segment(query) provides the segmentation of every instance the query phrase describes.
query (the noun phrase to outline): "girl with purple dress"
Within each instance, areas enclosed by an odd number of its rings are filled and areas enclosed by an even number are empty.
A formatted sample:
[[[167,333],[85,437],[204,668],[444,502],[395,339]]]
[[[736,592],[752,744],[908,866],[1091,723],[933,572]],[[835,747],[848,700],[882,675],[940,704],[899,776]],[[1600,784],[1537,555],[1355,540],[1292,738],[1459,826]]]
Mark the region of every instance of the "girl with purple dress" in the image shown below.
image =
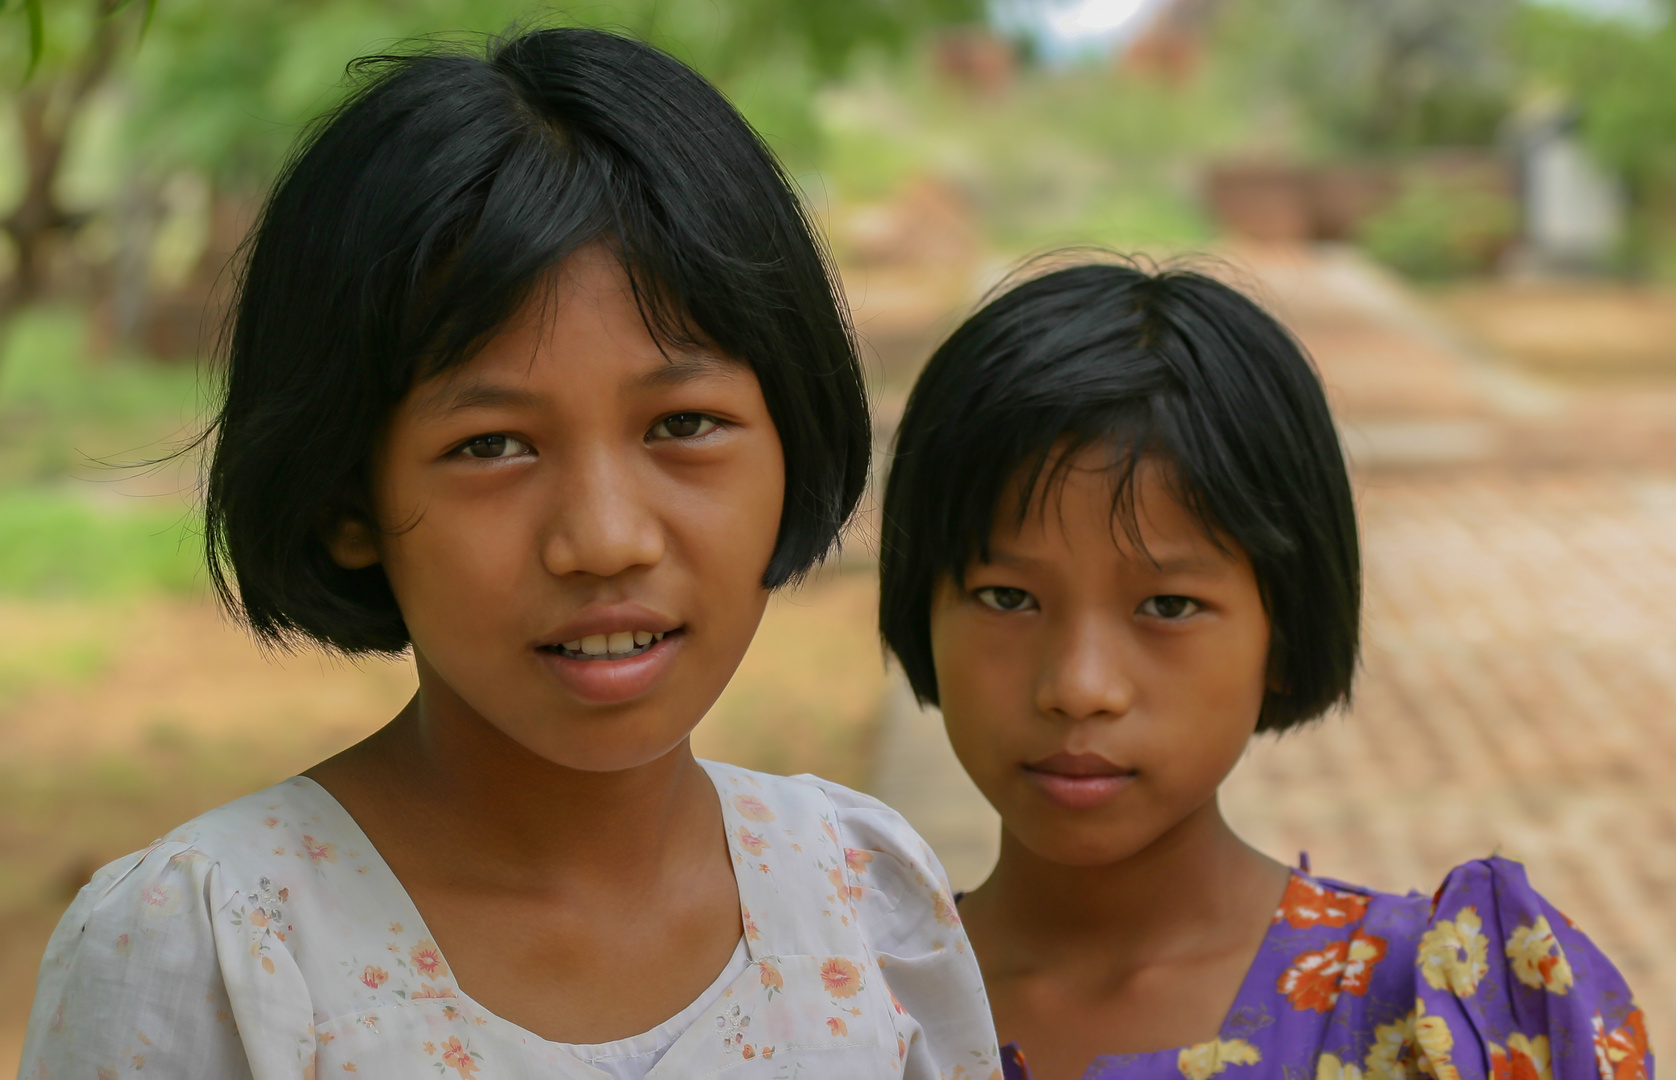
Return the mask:
[[[1253,736],[1302,726],[1347,701],[1359,651],[1360,567],[1352,491],[1321,384],[1299,346],[1274,320],[1237,292],[1198,274],[1086,263],[1043,274],[998,297],[948,338],[920,377],[902,420],[883,514],[881,625],[921,702],[940,706],[957,756],[1004,822],[995,872],[959,905],[989,991],[1008,1077],[1042,1080],[1388,1080],[1422,1076],[1445,1080],[1651,1080],[1654,1066],[1643,1017],[1621,975],[1579,929],[1532,888],[1519,864],[1493,856],[1455,868],[1434,895],[1392,895],[1290,869],[1242,842],[1219,811],[1217,791]]]

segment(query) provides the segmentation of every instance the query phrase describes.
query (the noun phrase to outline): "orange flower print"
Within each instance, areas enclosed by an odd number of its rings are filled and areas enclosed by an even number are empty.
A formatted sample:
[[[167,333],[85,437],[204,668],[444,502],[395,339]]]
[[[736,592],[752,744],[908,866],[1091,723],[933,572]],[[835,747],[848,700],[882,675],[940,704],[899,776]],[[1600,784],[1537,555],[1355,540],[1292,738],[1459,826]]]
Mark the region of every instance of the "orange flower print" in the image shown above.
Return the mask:
[[[127,957],[132,954],[133,948],[129,935],[125,933],[119,936],[116,943],[115,950],[117,954],[122,957]]]
[[[769,960],[765,959],[758,962],[760,980],[761,984],[766,990],[767,996],[771,1001],[775,993],[783,991],[784,985],[783,976],[774,964]]]
[[[932,895],[933,914],[937,922],[941,925],[952,929],[959,926],[961,922],[958,910],[951,896],[946,890],[938,889]]]
[[[426,977],[435,978],[447,977],[449,973],[448,967],[434,942],[429,939],[418,941],[409,951],[409,958],[413,968]]]
[[[860,988],[860,972],[852,962],[842,958],[834,957],[826,960],[820,968],[820,974],[826,990],[833,998],[853,998]]]
[[[1593,1020],[1595,1053],[1601,1077],[1605,1080],[1649,1080],[1649,1040],[1642,1011],[1637,1008],[1631,1010],[1622,1027],[1607,1031],[1602,1017],[1597,1013]]]
[[[477,1060],[480,1056],[471,1052],[460,1040],[457,1036],[451,1036],[441,1047],[443,1063],[448,1067],[455,1069],[463,1080],[468,1080],[478,1072],[480,1067]]]
[[[853,848],[845,848],[845,860],[851,872],[859,875],[865,873],[874,856],[872,852]]]
[[[1366,897],[1353,893],[1332,889],[1304,877],[1293,875],[1275,915],[1274,922],[1286,921],[1293,928],[1304,929],[1317,926],[1341,927],[1360,922],[1366,912],[1368,901]]]
[[[403,931],[403,925],[399,922],[392,922],[387,929],[393,935],[400,935]]]
[[[749,821],[764,823],[776,820],[774,813],[762,800],[752,795],[737,794],[732,797],[732,802],[735,809],[742,817]]]
[[[333,863],[337,862],[336,844],[316,841],[313,837],[306,835],[302,838],[303,846],[303,852],[313,863],[318,864],[324,862]]]
[[[822,818],[822,827],[825,833],[831,841],[835,844],[839,843],[837,834],[830,822]]]
[[[264,819],[265,826],[271,829],[276,827],[280,823],[280,819],[271,816]]]
[[[342,1067],[343,1071],[350,1072],[358,1072],[358,1067],[352,1062],[347,1062]]]
[[[1368,992],[1373,967],[1386,955],[1387,945],[1383,939],[1358,933],[1349,941],[1332,942],[1324,948],[1299,954],[1277,982],[1277,989],[1285,995],[1294,1009],[1325,1013],[1335,1005],[1341,990],[1362,996]]]
[[[422,983],[420,990],[411,993],[410,998],[415,1000],[430,999],[451,999],[456,997],[455,991],[446,987],[439,989],[428,983]]]
[[[385,970],[372,965],[366,965],[361,976],[361,981],[370,988],[377,989],[383,985],[388,979],[388,974]]]
[[[737,837],[741,848],[753,856],[761,856],[764,850],[772,846],[767,840],[750,832],[746,827],[740,826],[737,830]]]
[[[1357,932],[1350,940],[1344,974],[1339,988],[1354,995],[1365,996],[1368,992],[1374,967],[1385,958],[1388,946],[1385,939]]]
[[[741,1053],[742,1057],[747,1060],[752,1059],[756,1056],[756,1050],[752,1045],[747,1043],[743,1047]]]
[[[831,1034],[835,1037],[848,1036],[848,1031],[847,1024],[842,1018],[836,1017],[827,1017],[826,1022]]]
[[[850,886],[840,867],[834,867],[828,871],[828,879],[835,891],[834,898],[835,902],[853,905],[855,901],[864,895],[864,889],[858,886]]]
[[[1552,1080],[1549,1039],[1545,1036],[1530,1038],[1516,1032],[1509,1037],[1506,1048],[1489,1042],[1492,1080]]]
[[[742,920],[744,933],[747,939],[751,941],[760,940],[760,931],[748,908],[742,905]]]

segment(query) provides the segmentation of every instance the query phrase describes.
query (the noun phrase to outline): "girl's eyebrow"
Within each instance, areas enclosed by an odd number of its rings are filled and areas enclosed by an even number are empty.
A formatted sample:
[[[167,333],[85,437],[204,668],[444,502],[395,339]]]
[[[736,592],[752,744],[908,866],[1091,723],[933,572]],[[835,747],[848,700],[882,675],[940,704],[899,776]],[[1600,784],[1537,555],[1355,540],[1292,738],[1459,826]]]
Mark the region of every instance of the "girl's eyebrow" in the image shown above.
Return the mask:
[[[479,380],[471,380],[431,393],[419,404],[418,411],[423,414],[438,415],[478,407],[529,406],[538,402],[537,394],[522,388],[505,386]]]
[[[731,377],[745,366],[742,362],[722,354],[705,352],[690,352],[671,356],[669,361],[637,377],[635,381],[640,387],[647,389],[658,389],[676,386],[706,377]]]

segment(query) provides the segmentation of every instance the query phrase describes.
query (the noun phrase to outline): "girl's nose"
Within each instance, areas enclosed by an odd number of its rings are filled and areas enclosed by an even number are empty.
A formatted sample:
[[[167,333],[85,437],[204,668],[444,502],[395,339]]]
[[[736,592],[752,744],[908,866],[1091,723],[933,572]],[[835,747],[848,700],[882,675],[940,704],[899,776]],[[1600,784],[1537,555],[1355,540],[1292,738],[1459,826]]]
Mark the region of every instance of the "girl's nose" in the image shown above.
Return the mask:
[[[1035,694],[1035,706],[1041,714],[1065,720],[1116,719],[1126,715],[1135,703],[1136,687],[1125,662],[1122,635],[1096,625],[1084,624],[1051,639],[1040,669]]]
[[[657,503],[630,463],[619,461],[605,452],[565,468],[563,481],[553,492],[548,534],[544,539],[542,554],[547,571],[557,576],[582,574],[605,578],[657,564],[664,555],[664,531]]]

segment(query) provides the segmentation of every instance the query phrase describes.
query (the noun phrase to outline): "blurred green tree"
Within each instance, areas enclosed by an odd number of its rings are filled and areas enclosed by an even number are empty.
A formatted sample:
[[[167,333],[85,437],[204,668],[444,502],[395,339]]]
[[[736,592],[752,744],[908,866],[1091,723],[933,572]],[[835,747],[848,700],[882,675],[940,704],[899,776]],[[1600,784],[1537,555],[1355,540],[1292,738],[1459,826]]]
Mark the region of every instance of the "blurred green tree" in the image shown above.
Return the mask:
[[[14,72],[22,85],[7,102],[18,117],[26,183],[3,226],[12,240],[14,272],[0,304],[0,316],[48,290],[44,248],[76,230],[87,214],[64,210],[59,201],[66,145],[101,93],[116,110],[120,145],[115,150],[126,188],[159,188],[167,177],[184,169],[199,172],[218,190],[245,198],[264,187],[305,122],[334,104],[346,90],[345,65],[356,56],[402,49],[417,40],[467,41],[516,26],[587,25],[619,30],[662,46],[716,81],[794,165],[812,161],[820,137],[810,106],[818,86],[842,73],[859,53],[898,53],[932,26],[982,20],[984,0],[610,0],[534,11],[526,0],[160,0],[155,4],[122,0],[0,0],[0,72]],[[132,48],[144,24],[143,48]]]
[[[1622,177],[1635,221],[1626,232],[1627,256],[1634,268],[1644,270],[1656,247],[1676,241],[1676,133],[1676,1],[1650,0],[1651,17],[1645,20],[1605,19],[1553,4],[1527,4],[1518,21],[1516,40],[1518,58],[1540,94],[1558,99],[1576,108],[1581,133],[1600,161]]]
[[[0,221],[0,229],[11,242],[12,265],[10,281],[0,283],[0,322],[14,308],[35,299],[47,287],[50,243],[80,221],[60,202],[57,181],[74,126],[96,91],[114,69],[144,21],[145,4],[130,9],[127,0],[103,0],[43,7],[40,0],[12,5],[0,4],[0,16],[8,16],[8,33],[0,34],[0,71],[16,72],[22,84],[12,97],[22,169],[19,196]]]
[[[1252,93],[1275,92],[1301,114],[1309,131],[1328,151],[1367,153],[1436,145],[1482,145],[1493,140],[1517,80],[1508,45],[1510,26],[1521,0],[1244,0],[1226,6],[1218,34],[1219,50]]]

